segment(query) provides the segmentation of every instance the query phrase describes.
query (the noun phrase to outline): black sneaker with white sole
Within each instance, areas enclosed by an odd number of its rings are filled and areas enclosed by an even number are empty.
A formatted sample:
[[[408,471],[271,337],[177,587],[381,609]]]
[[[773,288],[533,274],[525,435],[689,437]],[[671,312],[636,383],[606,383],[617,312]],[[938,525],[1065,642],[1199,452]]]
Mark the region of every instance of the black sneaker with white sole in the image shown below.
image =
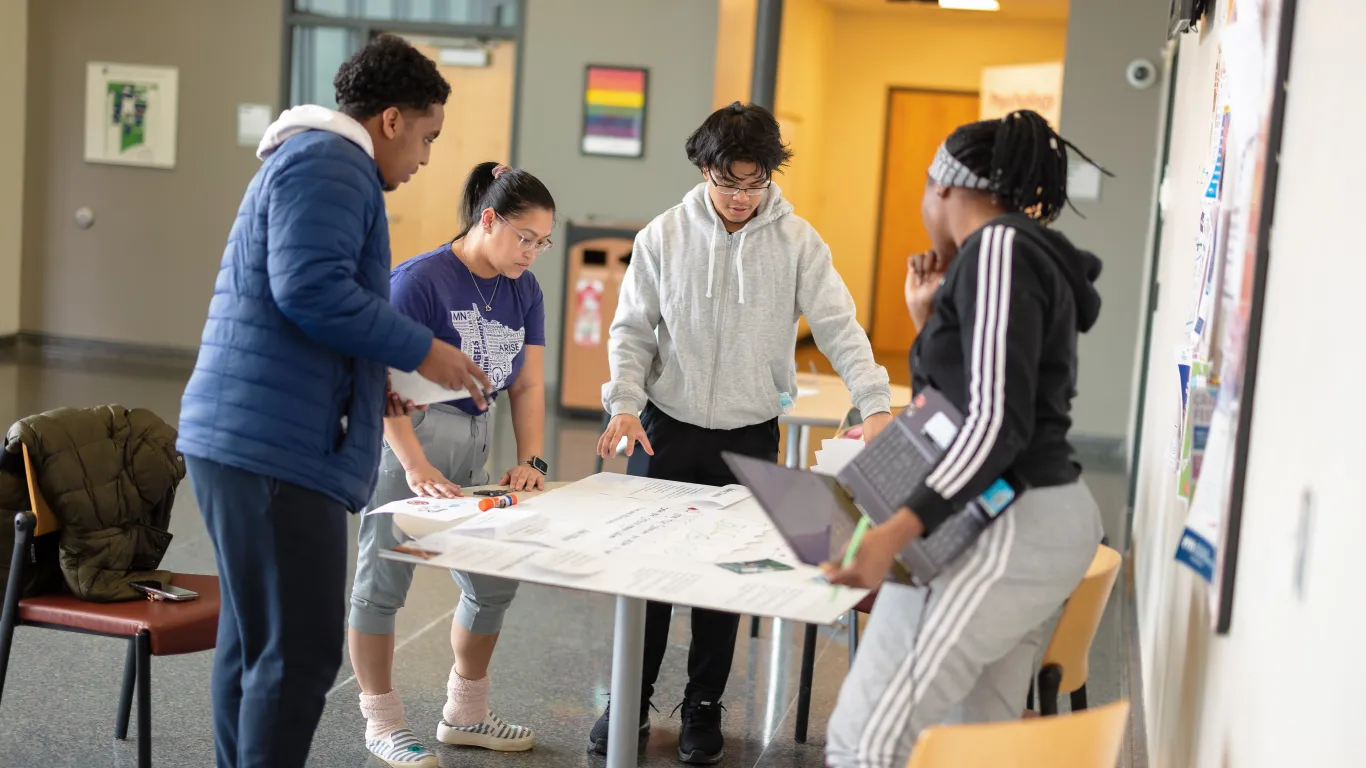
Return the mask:
[[[595,723],[590,732],[588,750],[592,753],[606,756],[608,749],[608,739],[610,719],[610,703]],[[650,731],[649,711],[650,705],[648,701],[641,703],[639,715],[638,747],[643,746],[648,739]]]
[[[722,759],[724,752],[724,739],[721,729],[721,715],[723,708],[719,702],[691,699],[681,703],[682,721],[678,752],[679,760],[686,764],[709,765],[716,764]]]

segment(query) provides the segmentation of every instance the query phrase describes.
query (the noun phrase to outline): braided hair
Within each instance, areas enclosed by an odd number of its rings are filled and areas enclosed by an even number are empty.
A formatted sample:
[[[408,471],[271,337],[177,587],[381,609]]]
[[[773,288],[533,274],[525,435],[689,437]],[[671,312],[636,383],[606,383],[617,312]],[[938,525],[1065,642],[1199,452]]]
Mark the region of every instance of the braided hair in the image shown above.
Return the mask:
[[[1052,129],[1044,118],[1036,112],[1021,109],[1002,118],[966,124],[954,131],[945,142],[945,149],[969,170],[989,183],[988,191],[1010,212],[1024,212],[1042,223],[1051,223],[1059,217],[1065,205],[1071,207],[1067,192],[1069,149],[1108,176],[1112,175]]]

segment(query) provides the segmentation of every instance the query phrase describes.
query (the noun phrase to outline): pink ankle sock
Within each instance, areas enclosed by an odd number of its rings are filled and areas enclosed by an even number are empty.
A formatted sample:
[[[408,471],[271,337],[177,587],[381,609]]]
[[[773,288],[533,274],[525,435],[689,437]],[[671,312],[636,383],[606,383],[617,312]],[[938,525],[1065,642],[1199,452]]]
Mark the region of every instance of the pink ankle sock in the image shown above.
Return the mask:
[[[360,710],[367,721],[366,740],[389,737],[395,730],[407,727],[403,703],[398,693],[394,690],[382,695],[374,695],[360,694]]]
[[[488,714],[488,696],[491,684],[487,674],[482,680],[470,681],[460,676],[453,667],[448,682],[448,697],[443,710],[443,718],[449,726],[464,726],[480,724]]]

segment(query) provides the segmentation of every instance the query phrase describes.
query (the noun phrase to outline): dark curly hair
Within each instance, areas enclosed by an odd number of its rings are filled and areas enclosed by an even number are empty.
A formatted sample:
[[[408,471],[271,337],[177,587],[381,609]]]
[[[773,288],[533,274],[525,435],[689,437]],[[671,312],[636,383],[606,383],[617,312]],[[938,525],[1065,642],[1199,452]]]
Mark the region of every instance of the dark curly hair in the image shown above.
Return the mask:
[[[752,104],[742,104],[738,101],[712,113],[688,139],[686,145],[688,159],[700,169],[709,168],[721,173],[721,181],[735,181],[729,170],[735,162],[751,162],[758,166],[766,178],[781,169],[791,157],[792,153],[781,137],[779,124],[772,113],[764,107]]]
[[[364,120],[379,114],[391,106],[424,112],[434,104],[445,104],[450,94],[450,87],[438,70],[434,62],[400,37],[388,33],[376,37],[341,66],[334,80],[339,110],[358,120]]]

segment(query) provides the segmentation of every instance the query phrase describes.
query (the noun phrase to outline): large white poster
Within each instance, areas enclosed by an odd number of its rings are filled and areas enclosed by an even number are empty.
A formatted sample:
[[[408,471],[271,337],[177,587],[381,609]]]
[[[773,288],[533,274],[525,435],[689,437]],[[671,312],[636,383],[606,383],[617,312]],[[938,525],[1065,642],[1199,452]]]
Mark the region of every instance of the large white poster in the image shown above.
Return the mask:
[[[176,161],[178,92],[178,69],[171,67],[154,67],[91,62],[87,67],[85,126],[85,158],[86,162],[166,168],[174,168]]]
[[[1032,110],[1045,117],[1055,130],[1060,130],[1060,116],[1063,80],[1063,64],[1059,62],[1026,65],[987,67],[982,70],[980,94],[980,119],[996,119],[1018,110]]]

